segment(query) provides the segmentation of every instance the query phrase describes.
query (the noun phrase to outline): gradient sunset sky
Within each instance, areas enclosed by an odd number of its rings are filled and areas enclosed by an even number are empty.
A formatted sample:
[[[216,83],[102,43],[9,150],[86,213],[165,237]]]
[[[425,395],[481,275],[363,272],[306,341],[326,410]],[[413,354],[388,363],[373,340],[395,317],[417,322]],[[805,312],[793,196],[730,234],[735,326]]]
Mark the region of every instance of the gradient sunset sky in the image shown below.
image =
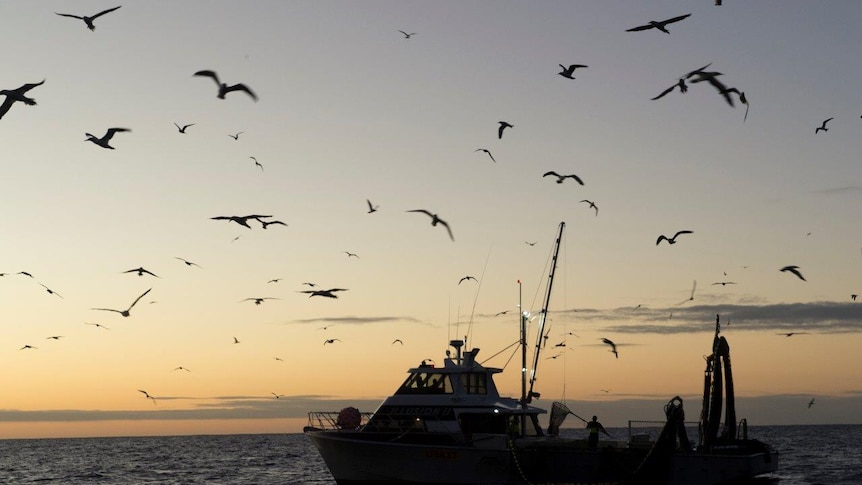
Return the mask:
[[[46,80],[27,93],[38,105],[15,103],[0,121],[3,225],[0,247],[0,438],[26,437],[298,432],[308,411],[355,406],[370,412],[425,358],[442,363],[450,339],[466,336],[483,364],[505,369],[496,384],[507,395],[519,394],[518,317],[519,279],[525,309],[539,311],[557,226],[566,223],[550,311],[548,346],[539,360],[538,406],[564,399],[578,415],[598,414],[606,426],[623,426],[627,419],[662,420],[662,404],[679,394],[695,420],[717,313],[730,346],[740,416],[755,424],[862,423],[862,368],[857,359],[862,343],[862,289],[862,125],[861,2],[757,1],[571,1],[535,2],[483,1],[208,1],[132,1],[94,21],[96,28],[56,13],[90,15],[121,4],[87,1],[11,2],[3,5],[1,90]],[[750,102],[731,106],[705,81],[651,101],[683,75],[707,64]],[[260,99],[235,91],[218,100],[216,83],[193,73],[212,69],[228,84],[245,83]],[[244,227],[212,216],[271,215],[287,225]],[[131,129],[113,136],[111,151],[84,141],[86,132],[100,137],[111,126]],[[626,32],[634,26],[691,13],[667,29]],[[342,290],[336,299],[305,295],[306,282]],[[546,171],[578,175],[585,185],[544,177]],[[436,213],[451,226],[454,242],[443,228],[415,208]],[[127,317],[93,308],[124,309],[150,288]],[[583,64],[571,80],[559,75],[560,65]],[[673,246],[655,239],[689,229]],[[796,264],[807,281],[779,269]],[[142,266],[159,277],[123,273]],[[600,339],[618,342],[618,360]],[[513,124],[498,138],[498,121]],[[174,125],[195,124],[181,134]],[[828,131],[814,132],[829,117]]]

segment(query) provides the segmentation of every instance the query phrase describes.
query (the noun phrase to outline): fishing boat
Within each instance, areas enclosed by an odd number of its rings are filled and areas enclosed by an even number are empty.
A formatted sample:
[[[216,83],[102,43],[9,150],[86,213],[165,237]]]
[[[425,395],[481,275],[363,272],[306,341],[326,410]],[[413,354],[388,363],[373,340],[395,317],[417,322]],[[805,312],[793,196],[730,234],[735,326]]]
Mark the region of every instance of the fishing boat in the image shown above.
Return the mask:
[[[527,379],[526,312],[520,315],[522,367],[520,398],[500,396],[493,378],[503,369],[484,366],[475,360],[480,348],[465,349],[465,340],[451,340],[442,367],[426,361],[408,370],[408,378],[372,413],[362,413],[352,406],[336,411],[311,411],[304,432],[312,440],[338,485],[365,484],[581,484],[718,485],[757,477],[778,470],[778,454],[768,444],[748,437],[747,421],[736,419],[728,345],[721,333],[717,316],[712,355],[707,360],[698,444],[694,445],[686,432],[682,398],[673,397],[664,408],[667,419],[657,436],[630,433],[628,440],[603,440],[596,446],[586,439],[560,436],[560,426],[571,411],[561,402],[553,402],[547,425],[543,427],[540,420],[548,412],[532,402],[541,395],[533,390],[541,345],[542,327],[550,296],[564,223],[559,226],[538,333],[531,374]],[[722,425],[722,406],[726,412]]]

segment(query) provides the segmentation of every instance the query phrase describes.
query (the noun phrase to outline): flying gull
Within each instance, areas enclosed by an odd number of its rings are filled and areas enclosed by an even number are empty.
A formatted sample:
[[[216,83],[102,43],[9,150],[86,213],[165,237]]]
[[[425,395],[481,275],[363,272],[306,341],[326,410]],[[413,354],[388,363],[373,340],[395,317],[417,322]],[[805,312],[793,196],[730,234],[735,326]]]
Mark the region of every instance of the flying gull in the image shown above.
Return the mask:
[[[54,12],[58,15],[83,20],[89,30],[93,31],[95,30],[95,26],[93,22],[95,19],[103,15],[114,11],[122,7],[118,6],[100,12],[94,15],[90,16],[82,16],[70,14],[60,13]]]
[[[822,122],[821,126],[816,128],[815,130],[815,134],[822,130],[822,131],[827,132],[828,128],[826,127],[827,123],[833,119],[833,118],[830,117]]]
[[[5,95],[6,97],[0,108],[0,119],[10,110],[12,105],[16,102],[21,102],[32,107],[37,104],[35,100],[25,95],[26,92],[35,87],[42,85],[46,81],[43,79],[44,80],[38,83],[25,84],[16,89],[8,90],[4,89],[0,91],[0,95]]]
[[[597,217],[598,213],[598,208],[594,202],[585,199],[580,201],[582,203],[587,203],[589,204],[589,208],[591,208],[595,209],[595,214]]]
[[[795,275],[800,279],[804,281],[807,281],[804,277],[799,270],[799,267],[794,265],[790,265],[784,267],[780,269],[780,271],[785,272],[789,272]]]
[[[482,151],[486,153],[490,158],[492,161],[496,163],[496,161],[495,159],[489,150],[484,148],[479,148],[473,151],[475,152]]]
[[[602,342],[606,344],[610,346],[611,346],[611,348],[610,352],[612,352],[618,360],[618,353],[616,348],[616,344],[611,340],[606,338],[601,338]]]
[[[339,297],[333,293],[343,291],[348,291],[347,289],[337,288],[332,289],[322,290],[311,290],[299,291],[300,293],[304,293],[309,294],[309,298],[316,296],[320,296],[330,298],[337,298]]]
[[[249,88],[244,84],[240,83],[229,86],[226,84],[221,82],[217,74],[211,70],[203,70],[195,72],[193,76],[200,76],[209,77],[213,79],[218,87],[218,99],[225,99],[225,94],[236,91],[242,91],[247,93],[254,101],[258,100],[257,95]]]
[[[692,14],[687,14],[660,21],[650,21],[646,24],[631,28],[626,30],[628,32],[640,31],[652,29],[657,29],[667,34],[671,34],[666,28],[668,24],[678,22],[685,19]]]
[[[89,141],[101,147],[108,149],[114,149],[114,147],[110,146],[109,143],[115,133],[122,132],[130,132],[131,130],[127,128],[109,128],[103,136],[99,138],[89,133],[85,133],[87,139],[83,141]]]
[[[556,183],[562,184],[566,178],[571,178],[583,186],[584,184],[581,178],[574,174],[565,175],[561,175],[554,171],[549,171],[544,173],[542,177],[553,176],[557,177]]]
[[[513,127],[513,125],[505,121],[499,121],[498,135],[498,139],[502,139],[504,129]]]
[[[416,210],[409,210],[406,212],[416,212],[423,213],[427,215],[432,218],[431,225],[436,226],[439,224],[445,227],[449,235],[451,240],[454,241],[454,237],[450,228],[447,222],[439,218],[437,214],[434,214],[429,211],[422,209]]]
[[[130,317],[130,311],[141,298],[146,295],[150,292],[152,288],[150,288],[133,301],[131,305],[125,310],[119,310],[104,308],[92,308],[92,310],[97,310],[110,311],[120,313],[124,317]]]
[[[676,244],[676,239],[679,235],[684,234],[692,234],[694,231],[686,230],[682,230],[675,233],[673,237],[669,238],[664,235],[659,236],[656,241],[656,246],[663,240],[667,241],[669,245],[670,244]]]
[[[558,74],[566,78],[571,79],[576,79],[573,75],[574,71],[578,68],[587,68],[587,65],[576,64],[572,64],[567,67],[559,63],[560,68],[564,70],[558,73]]]
[[[186,129],[190,127],[195,125],[194,123],[188,124],[181,126],[175,122],[174,123],[177,128],[179,133],[184,134],[186,133]]]

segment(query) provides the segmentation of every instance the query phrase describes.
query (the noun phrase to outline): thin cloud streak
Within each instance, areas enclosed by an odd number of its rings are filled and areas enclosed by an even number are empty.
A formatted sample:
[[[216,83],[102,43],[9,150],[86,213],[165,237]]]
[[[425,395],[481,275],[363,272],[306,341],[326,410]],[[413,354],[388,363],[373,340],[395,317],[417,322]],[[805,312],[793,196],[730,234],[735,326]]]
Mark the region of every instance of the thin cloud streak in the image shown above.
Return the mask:
[[[156,409],[134,410],[0,410],[0,422],[68,422],[124,420],[221,420],[303,418],[307,417],[309,410],[319,410],[336,411],[348,406],[356,407],[361,410],[372,411],[379,405],[382,399],[350,399],[318,398],[306,396],[285,396],[280,398],[259,396],[253,399],[245,397],[234,398],[220,402],[197,404],[191,409],[158,409],[159,401],[187,399],[206,399],[204,398],[156,398]]]
[[[401,322],[416,323],[430,326],[431,324],[412,317],[398,316],[359,317],[349,316],[345,317],[326,317],[307,319],[294,320],[282,323],[289,324],[313,324],[326,323],[335,324],[358,325],[362,325],[378,323],[397,322]]]
[[[573,319],[589,322],[628,322],[603,327],[607,332],[673,334],[714,331],[715,316],[720,314],[720,322],[737,330],[782,330],[805,331],[820,333],[862,333],[862,307],[858,302],[821,302],[766,304],[758,305],[746,304],[697,305],[670,309],[664,308],[658,309],[643,307],[634,310],[630,307],[606,310],[588,309],[569,310],[574,312]]]

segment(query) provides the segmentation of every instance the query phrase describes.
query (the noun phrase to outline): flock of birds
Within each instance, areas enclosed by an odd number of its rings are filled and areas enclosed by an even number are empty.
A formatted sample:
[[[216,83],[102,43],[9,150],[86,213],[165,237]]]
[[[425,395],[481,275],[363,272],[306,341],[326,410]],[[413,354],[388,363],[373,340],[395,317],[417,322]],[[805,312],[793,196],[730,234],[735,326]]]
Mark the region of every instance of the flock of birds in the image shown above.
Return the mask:
[[[708,70],[710,63],[682,75],[672,84],[651,99],[656,101],[677,90],[681,94],[687,93],[690,85],[705,83],[712,86],[728,105],[735,107],[735,100],[746,106],[743,121],[747,121],[749,102],[745,92],[735,87],[729,87],[721,81],[722,72]],[[36,106],[36,100],[28,93],[46,83],[44,79],[34,83],[26,83],[17,88],[0,90],[0,95],[5,97],[0,109],[0,118],[4,117],[16,103],[28,106]],[[223,82],[215,70],[197,70],[192,76],[212,79],[216,86],[216,97],[223,100],[230,93],[243,93],[255,102],[259,101],[257,94],[245,83],[230,84]],[[212,220],[231,222],[250,229],[252,221],[264,230],[273,225],[288,226],[285,222],[275,219],[273,215],[251,214],[247,215],[224,215],[211,217]],[[627,29],[627,33],[656,30],[670,35],[668,27],[689,18],[692,14],[685,14],[658,21],[653,21]],[[104,149],[115,150],[111,143],[117,133],[129,133],[132,129],[120,127],[110,127],[100,136],[85,132],[86,140]],[[337,299],[340,293],[350,290],[337,287],[324,289],[316,288],[316,284],[305,282],[311,289],[297,291],[310,297]],[[443,227],[451,241],[455,240],[450,224],[433,211],[425,209],[410,209],[405,212],[423,214],[429,218],[431,227]],[[95,21],[103,16],[122,8],[118,5],[89,16],[55,12],[59,16],[81,20],[90,31],[95,31]],[[124,309],[94,307],[90,310],[116,313],[125,318],[130,317],[132,309],[153,290],[149,288],[138,296]],[[575,173],[563,174],[550,170],[543,173],[542,178],[550,177],[559,185],[570,179],[580,186],[585,186],[584,180]],[[570,80],[576,80],[575,73],[588,68],[585,64],[570,63],[558,65],[561,70],[557,75]],[[660,234],[655,243],[656,247],[663,241],[670,245],[677,244],[679,236],[694,234],[693,230],[678,230],[671,236]],[[516,126],[508,121],[499,121],[497,125],[497,138],[502,140],[505,133]],[[792,274],[802,281],[807,281],[798,265],[783,266],[780,271]],[[140,266],[121,272],[160,278],[154,273]],[[619,359],[618,344],[609,338],[601,337],[602,344],[609,347],[615,358]],[[276,297],[248,297],[239,301],[260,305],[267,301],[280,299]],[[196,123],[174,124],[179,134],[185,134]],[[585,204],[598,216],[599,208],[595,201],[583,199],[578,202]],[[829,117],[816,127],[815,134],[828,131],[827,124],[834,119]],[[482,152],[494,163],[498,163],[489,148],[477,148],[474,152]],[[381,207],[366,199],[368,215],[377,212]],[[156,398],[145,390],[139,389],[144,398],[156,403]],[[337,338],[326,338],[323,342],[324,347],[342,341]],[[405,39],[411,39],[417,33],[398,30]],[[463,276],[457,284],[478,280],[472,276]],[[711,284],[724,286],[737,284],[732,281],[720,281]],[[50,294],[63,297],[41,282],[41,286]],[[195,263],[182,258],[175,257],[186,265],[200,267]],[[254,156],[249,157],[260,170],[264,170],[263,166]],[[39,348],[26,343],[19,350],[33,350]],[[227,135],[236,140],[245,132],[240,131]],[[779,334],[788,337],[808,332],[788,332]],[[344,251],[348,258],[360,258],[356,253]],[[110,329],[98,323],[85,322],[98,328]],[[179,365],[174,370],[190,372],[188,368]],[[405,344],[401,339],[394,339],[391,344]],[[53,335],[47,339],[59,340],[63,336]],[[32,277],[28,272],[23,271],[16,274]],[[695,282],[691,296],[687,301],[694,300]],[[233,344],[239,344],[240,340],[233,336]],[[284,394],[272,393],[277,400]],[[272,279],[268,283],[276,283],[281,279]],[[564,341],[555,347],[566,347]],[[532,247],[536,242],[525,242]],[[509,311],[496,313],[501,316]],[[856,300],[857,295],[853,294],[851,299]],[[0,273],[1,278],[8,273]],[[813,405],[813,398],[808,406]]]

